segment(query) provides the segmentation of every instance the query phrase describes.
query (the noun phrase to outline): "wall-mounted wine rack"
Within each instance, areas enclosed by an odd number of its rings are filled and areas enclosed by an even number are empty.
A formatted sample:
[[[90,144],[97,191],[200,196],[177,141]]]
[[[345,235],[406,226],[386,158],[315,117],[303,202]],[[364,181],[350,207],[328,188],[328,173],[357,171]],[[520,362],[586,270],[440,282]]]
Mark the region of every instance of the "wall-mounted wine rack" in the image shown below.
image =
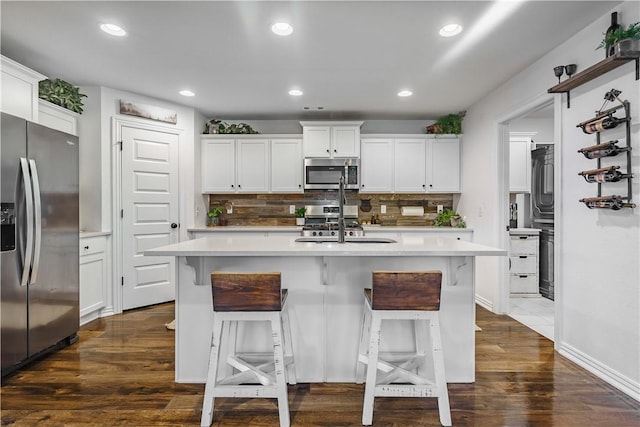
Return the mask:
[[[625,100],[619,105],[606,110],[597,112],[595,117],[578,124],[577,127],[582,128],[585,133],[596,133],[596,144],[577,151],[589,159],[596,159],[598,168],[584,171],[578,173],[588,182],[597,184],[597,197],[583,198],[579,200],[591,209],[600,208],[618,210],[625,208],[636,208],[636,204],[632,202],[632,180],[633,176],[631,172],[631,124],[630,103]],[[620,123],[625,123],[626,131],[625,146],[619,146],[619,140],[601,141],[601,133],[616,126]],[[610,182],[617,182],[623,180],[627,180],[627,195],[603,195],[603,186]],[[614,157],[622,154],[626,154],[626,170],[621,172],[621,165],[602,167],[601,160],[606,157]],[[613,114],[622,109],[624,110],[624,118],[617,118]],[[611,93],[615,92],[613,88],[605,97]],[[616,91],[615,99],[620,92]]]

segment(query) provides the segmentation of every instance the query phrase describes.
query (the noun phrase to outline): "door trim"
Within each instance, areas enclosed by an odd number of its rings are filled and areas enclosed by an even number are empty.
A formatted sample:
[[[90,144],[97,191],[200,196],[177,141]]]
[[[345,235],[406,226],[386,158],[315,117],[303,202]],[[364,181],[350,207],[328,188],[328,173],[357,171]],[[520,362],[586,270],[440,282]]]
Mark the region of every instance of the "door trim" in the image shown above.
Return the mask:
[[[519,118],[529,112],[550,104],[554,106],[554,144],[556,148],[554,152],[554,197],[557,201],[562,199],[561,191],[562,187],[561,176],[562,154],[562,97],[544,92],[517,106],[498,120],[498,156],[499,160],[498,171],[498,212],[502,211],[503,215],[498,215],[498,230],[503,247],[508,247],[509,236],[505,231],[508,223],[509,213],[509,171],[508,167],[509,155],[509,123]],[[562,340],[561,332],[562,310],[562,288],[558,266],[561,250],[562,235],[557,233],[554,240],[554,299],[555,318],[554,323],[554,349],[559,350],[559,344]],[[499,261],[499,281],[496,291],[497,298],[494,302],[493,309],[496,313],[508,313],[509,307],[509,290],[508,257],[501,257]],[[554,229],[558,229],[558,224],[562,223],[562,213],[561,204],[557,203],[554,212]]]
[[[179,144],[182,142],[184,130],[173,126],[167,126],[155,124],[151,124],[143,120],[139,120],[113,115],[111,121],[111,161],[112,169],[111,173],[112,181],[112,213],[111,211],[113,233],[112,240],[113,278],[113,310],[114,314],[122,313],[123,309],[123,292],[121,282],[123,276],[122,253],[122,223],[120,220],[120,212],[122,208],[122,196],[121,191],[122,179],[121,175],[122,171],[122,162],[120,146],[120,142],[122,138],[122,127],[129,127],[172,134],[178,137]],[[180,187],[178,185],[178,200],[181,200]],[[178,168],[178,176],[180,180],[180,162]]]

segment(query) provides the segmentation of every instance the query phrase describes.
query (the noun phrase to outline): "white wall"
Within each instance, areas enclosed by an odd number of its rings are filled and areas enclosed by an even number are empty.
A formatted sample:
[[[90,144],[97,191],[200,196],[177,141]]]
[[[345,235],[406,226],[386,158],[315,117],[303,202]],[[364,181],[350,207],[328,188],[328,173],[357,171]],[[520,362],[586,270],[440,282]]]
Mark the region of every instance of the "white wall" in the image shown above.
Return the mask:
[[[511,132],[536,132],[536,135],[532,138],[535,143],[554,142],[554,129],[553,118],[523,118],[510,123],[509,130]]]
[[[556,215],[556,249],[559,253],[559,262],[556,266],[556,303],[561,316],[557,317],[556,347],[560,352],[636,398],[640,395],[640,251],[640,208],[615,212],[588,209],[577,201],[581,197],[595,195],[596,187],[587,185],[576,174],[593,165],[575,152],[579,147],[593,144],[593,139],[576,128],[576,124],[592,116],[602,103],[605,92],[614,87],[623,91],[623,96],[632,103],[633,129],[634,200],[639,203],[640,150],[638,113],[640,109],[639,82],[635,80],[634,62],[630,62],[572,91],[570,109],[566,109],[566,95],[547,95],[547,89],[557,83],[553,73],[553,66],[576,63],[579,72],[605,58],[602,50],[595,50],[611,20],[608,13],[593,23],[468,109],[464,124],[465,134],[462,154],[464,191],[460,199],[459,210],[465,212],[468,224],[475,229],[474,240],[480,243],[503,246],[505,239],[500,219],[508,214],[501,202],[504,186],[500,181],[505,163],[500,143],[500,123],[526,105],[545,100],[550,96],[562,97],[562,107],[555,112],[557,158],[561,170],[556,187],[561,192]],[[478,259],[477,299],[494,309],[500,301],[503,262],[496,259]],[[616,7],[619,19],[625,26],[640,19],[638,2],[628,1]],[[614,185],[612,191],[620,190]]]

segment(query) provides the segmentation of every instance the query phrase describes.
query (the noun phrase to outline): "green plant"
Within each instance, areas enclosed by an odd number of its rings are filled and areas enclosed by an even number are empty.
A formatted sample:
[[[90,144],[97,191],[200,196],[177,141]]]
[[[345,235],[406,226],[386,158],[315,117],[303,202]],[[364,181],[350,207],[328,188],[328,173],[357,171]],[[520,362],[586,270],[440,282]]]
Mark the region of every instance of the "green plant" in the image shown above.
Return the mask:
[[[84,94],[80,93],[79,88],[63,80],[59,79],[51,80],[47,79],[39,82],[39,98],[60,106],[80,114],[83,112],[83,105],[82,98],[87,96]]]
[[[434,221],[434,225],[439,227],[442,226],[453,226],[454,222],[456,227],[461,228],[466,228],[466,222],[462,218],[459,213],[453,210],[449,209],[444,209],[442,212],[438,213]]]
[[[462,122],[465,115],[467,111],[463,111],[456,114],[449,114],[445,116],[440,117],[436,122],[436,123],[427,127],[427,133],[440,134],[453,134],[457,135],[462,134]]]
[[[604,37],[600,44],[595,48],[597,49],[602,48],[613,45],[619,41],[625,39],[640,39],[640,22],[635,22],[637,23],[630,24],[626,29],[622,26],[616,29],[612,32],[604,35]]]
[[[207,214],[209,218],[219,217],[223,212],[223,209],[220,207],[215,207],[215,208],[209,211],[208,214]]]
[[[306,208],[299,208],[295,210],[295,216],[298,218],[304,218],[306,212]]]
[[[255,131],[251,126],[245,123],[233,124],[229,124],[218,119],[211,119],[205,123],[204,133],[213,133],[208,130],[213,126],[217,125],[217,133],[222,134],[259,134],[259,132]]]

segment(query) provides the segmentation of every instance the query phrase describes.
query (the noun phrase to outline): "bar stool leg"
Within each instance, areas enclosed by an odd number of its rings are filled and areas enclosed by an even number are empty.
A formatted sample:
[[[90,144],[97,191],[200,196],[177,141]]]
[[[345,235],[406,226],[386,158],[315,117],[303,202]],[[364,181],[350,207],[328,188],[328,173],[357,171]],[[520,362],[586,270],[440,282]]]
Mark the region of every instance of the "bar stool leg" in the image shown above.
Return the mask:
[[[370,308],[366,305],[363,310],[362,323],[361,333],[358,354],[358,358],[356,370],[356,383],[361,385],[364,381],[365,365],[365,361],[360,359],[362,355],[366,355],[368,338],[369,338],[370,322]]]
[[[426,354],[425,341],[427,334],[426,325],[427,327],[427,321],[421,319],[417,319],[413,321],[414,325],[414,339],[416,347],[416,355],[420,358],[422,363],[419,364],[417,370],[417,375],[423,377],[427,377],[426,366]]]
[[[284,337],[283,335],[284,343],[285,357],[293,357],[292,338],[289,316],[288,310],[285,305],[281,310],[283,333],[284,331]],[[296,384],[297,382],[295,368],[295,363],[293,362],[287,365],[287,382],[290,384]]]
[[[450,408],[447,385],[445,377],[444,364],[444,360],[441,341],[439,317],[439,313],[434,313],[429,322],[430,324],[430,333],[433,351],[432,353],[433,357],[435,380],[438,398],[438,405],[440,421],[443,426],[452,426]]]
[[[275,312],[270,316],[270,320],[272,331],[275,374],[277,386],[277,395],[280,424],[281,427],[290,427],[290,422],[289,407],[288,402],[287,385],[285,377],[285,368],[283,348],[282,337],[282,329],[280,312]]]
[[[219,349],[222,331],[222,320],[214,314],[213,328],[207,378],[205,386],[204,403],[201,418],[201,427],[207,427],[211,426],[213,417],[214,403],[215,396],[214,391],[217,378],[218,367]]]
[[[370,314],[371,318],[370,335],[368,357],[368,363],[366,377],[363,411],[362,422],[363,425],[371,425],[372,421],[374,405],[378,361],[379,355],[380,334],[381,324],[381,314],[372,310]]]

